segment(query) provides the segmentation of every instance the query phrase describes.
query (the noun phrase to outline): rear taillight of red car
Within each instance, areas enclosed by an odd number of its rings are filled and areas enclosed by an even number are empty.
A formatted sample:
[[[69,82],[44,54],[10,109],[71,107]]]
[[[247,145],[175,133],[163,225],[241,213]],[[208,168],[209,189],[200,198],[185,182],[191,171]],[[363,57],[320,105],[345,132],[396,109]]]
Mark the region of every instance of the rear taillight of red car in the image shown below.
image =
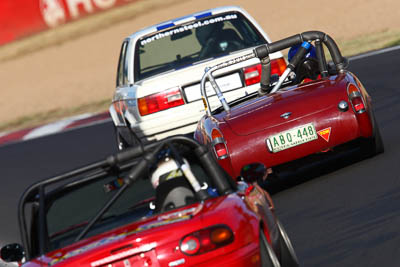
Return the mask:
[[[364,100],[360,91],[357,86],[351,83],[349,84],[348,85],[347,90],[349,98],[349,100],[355,113],[360,114],[366,111],[365,106]]]
[[[228,245],[234,241],[234,235],[232,231],[228,226],[224,225],[216,225],[211,227],[205,228],[191,233],[183,237],[180,242],[180,250],[185,254],[190,256],[202,254],[216,249]]]
[[[166,90],[156,94],[154,94],[140,98],[138,98],[138,106],[139,112],[142,116],[154,113],[174,107],[179,106],[184,104],[184,100],[181,92],[179,88],[171,88],[173,89]]]
[[[213,129],[211,133],[212,142],[212,146],[216,155],[217,159],[224,159],[228,157],[228,150],[225,141],[222,134],[219,130],[215,129]]]
[[[248,86],[254,84],[259,83],[261,78],[261,64],[257,64],[243,69],[244,74],[244,78],[246,86]],[[282,75],[282,74],[285,70],[287,65],[285,59],[283,58],[277,58],[279,59],[271,60],[271,75],[276,74],[280,76]]]

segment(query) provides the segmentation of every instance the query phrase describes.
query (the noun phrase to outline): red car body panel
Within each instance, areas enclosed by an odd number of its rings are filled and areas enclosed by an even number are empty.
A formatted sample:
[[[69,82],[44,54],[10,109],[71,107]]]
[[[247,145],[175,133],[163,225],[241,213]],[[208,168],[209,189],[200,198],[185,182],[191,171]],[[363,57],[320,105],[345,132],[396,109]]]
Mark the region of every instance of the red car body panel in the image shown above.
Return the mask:
[[[88,238],[72,245],[48,253],[44,256],[29,261],[23,266],[92,266],[176,266],[170,263],[179,263],[185,266],[219,266],[229,264],[229,266],[259,266],[260,262],[259,251],[259,232],[261,223],[270,240],[273,247],[277,247],[279,235],[274,216],[272,204],[262,189],[257,186],[250,192],[242,195],[232,194],[207,200],[203,203],[198,203],[121,227],[94,237]],[[203,228],[218,224],[225,224],[234,232],[234,241],[230,244],[212,251],[196,256],[188,256],[182,253],[179,248],[180,241],[185,235]],[[257,213],[253,211],[254,196],[258,198],[265,204],[258,207]]]
[[[223,136],[229,154],[227,158],[218,160],[221,166],[234,177],[238,177],[243,166],[253,162],[260,162],[269,167],[273,167],[288,162],[313,154],[326,151],[340,145],[361,137],[366,138],[372,137],[374,132],[372,118],[371,100],[367,92],[355,76],[350,71],[334,76],[281,89],[275,93],[252,99],[232,107],[229,112],[224,111],[212,116],[205,115],[201,120],[194,135],[196,140],[211,147],[211,134],[214,129],[218,129]],[[276,134],[311,122],[317,132],[322,131],[315,140],[274,153],[270,152],[266,143],[266,139]],[[365,104],[366,111],[360,114],[354,111],[347,92],[348,84],[354,84],[359,88]],[[340,101],[346,101],[349,106],[347,111],[339,110],[338,105]],[[286,119],[281,116],[287,112],[291,112],[291,116]]]

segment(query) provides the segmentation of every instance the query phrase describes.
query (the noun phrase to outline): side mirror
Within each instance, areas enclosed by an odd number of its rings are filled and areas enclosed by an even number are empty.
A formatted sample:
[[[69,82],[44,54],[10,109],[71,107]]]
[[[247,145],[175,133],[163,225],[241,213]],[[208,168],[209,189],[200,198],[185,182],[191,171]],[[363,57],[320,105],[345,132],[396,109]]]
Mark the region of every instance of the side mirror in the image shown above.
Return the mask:
[[[21,262],[25,256],[25,252],[22,246],[18,244],[14,243],[15,244],[10,244],[5,246],[1,248],[0,252],[0,256],[3,261],[8,262]]]
[[[257,182],[257,180],[262,179],[264,178],[267,173],[267,169],[265,165],[261,163],[252,163],[247,165],[246,165],[242,168],[241,173],[241,175],[246,182],[249,183]]]

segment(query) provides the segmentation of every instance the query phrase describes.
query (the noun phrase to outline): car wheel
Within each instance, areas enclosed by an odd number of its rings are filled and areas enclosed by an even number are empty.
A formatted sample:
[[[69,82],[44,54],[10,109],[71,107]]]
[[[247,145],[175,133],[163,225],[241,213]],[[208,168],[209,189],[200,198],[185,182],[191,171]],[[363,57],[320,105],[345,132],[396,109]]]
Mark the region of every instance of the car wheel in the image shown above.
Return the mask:
[[[137,137],[134,134],[128,127],[115,127],[116,138],[117,146],[119,150],[123,150],[127,148],[135,146],[140,144]]]
[[[261,267],[279,267],[281,266],[277,257],[271,246],[268,242],[263,231],[261,229],[260,234],[260,241],[259,239],[260,245],[260,253]]]
[[[384,152],[384,146],[380,131],[380,130],[376,121],[375,116],[374,117],[375,134],[373,142],[374,154],[379,154]]]
[[[376,127],[376,131],[375,136],[373,142],[374,154],[379,154],[384,152],[384,146],[383,142],[379,128],[380,127]]]
[[[116,132],[116,139],[118,150],[123,150],[129,147],[129,145],[124,139],[121,135],[117,129]]]
[[[295,267],[299,266],[299,264],[297,256],[290,240],[283,226],[280,222],[281,221],[277,220],[277,224],[280,235],[279,240],[281,265],[287,267]]]
[[[374,115],[373,116],[373,120],[375,132],[373,137],[370,139],[368,141],[364,146],[364,151],[367,156],[373,156],[384,152],[384,147],[383,140],[381,136],[380,130]]]

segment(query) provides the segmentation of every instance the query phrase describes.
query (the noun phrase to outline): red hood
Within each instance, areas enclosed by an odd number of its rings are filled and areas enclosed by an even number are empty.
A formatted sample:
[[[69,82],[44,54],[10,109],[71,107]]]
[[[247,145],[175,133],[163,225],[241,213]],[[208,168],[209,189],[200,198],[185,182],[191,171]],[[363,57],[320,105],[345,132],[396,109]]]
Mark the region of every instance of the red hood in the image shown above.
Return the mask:
[[[337,105],[340,100],[344,98],[344,94],[347,83],[343,76],[338,76],[335,78],[327,79],[315,82],[307,83],[297,87],[292,87],[286,90],[281,90],[274,94],[248,101],[243,104],[233,107],[229,113],[224,118],[224,119],[236,135],[247,135],[296,120],[304,116],[327,109],[333,105]],[[285,119],[280,116],[287,112],[291,112],[289,119]]]

